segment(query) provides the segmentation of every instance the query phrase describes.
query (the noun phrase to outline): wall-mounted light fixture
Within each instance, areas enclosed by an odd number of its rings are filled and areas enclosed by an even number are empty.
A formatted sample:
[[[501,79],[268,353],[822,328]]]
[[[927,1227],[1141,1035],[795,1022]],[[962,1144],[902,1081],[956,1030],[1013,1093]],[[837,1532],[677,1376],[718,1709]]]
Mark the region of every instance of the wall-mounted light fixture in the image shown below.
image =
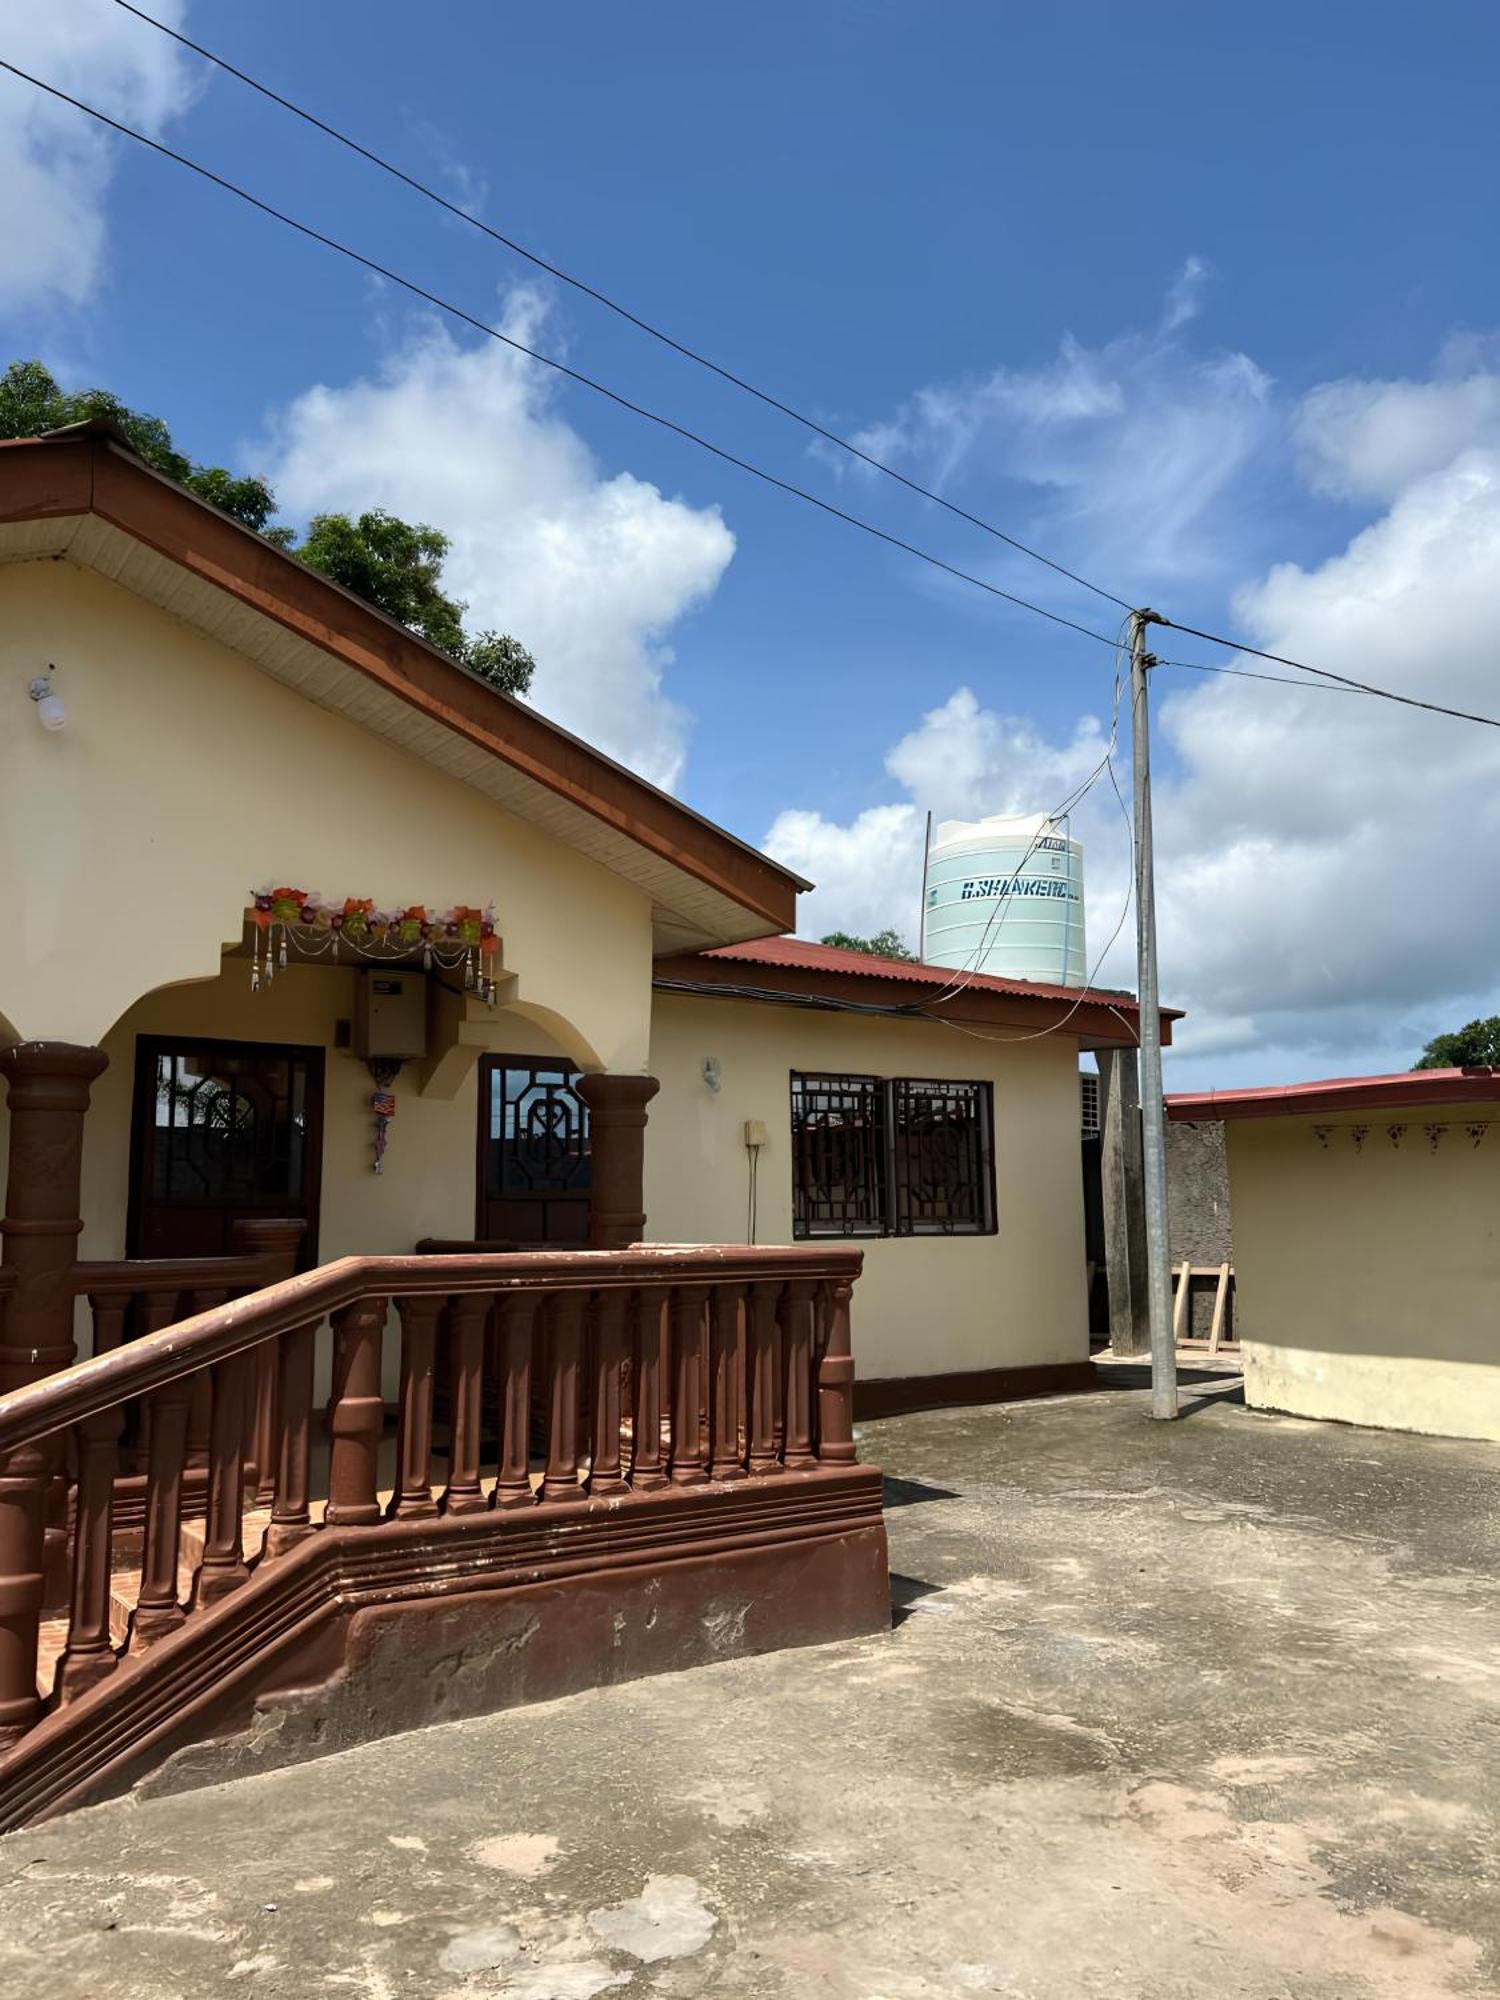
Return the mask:
[[[722,1073],[720,1060],[714,1056],[707,1056],[703,1059],[702,1068],[703,1080],[710,1091],[717,1094],[721,1088]]]
[[[67,717],[64,705],[53,689],[52,676],[56,669],[50,662],[46,674],[33,678],[28,685],[29,698],[36,704],[38,717],[44,729],[51,731],[61,730],[66,725]]]

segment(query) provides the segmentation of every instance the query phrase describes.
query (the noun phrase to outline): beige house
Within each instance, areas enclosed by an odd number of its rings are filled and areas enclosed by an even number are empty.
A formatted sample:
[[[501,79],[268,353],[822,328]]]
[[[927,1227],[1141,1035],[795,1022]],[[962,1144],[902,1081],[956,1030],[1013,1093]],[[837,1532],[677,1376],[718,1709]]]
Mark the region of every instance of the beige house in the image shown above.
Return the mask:
[[[0,1039],[96,1046],[104,1057],[84,1127],[80,1255],[96,1259],[224,1254],[234,1221],[260,1213],[304,1219],[304,1265],[440,1242],[562,1246],[635,1240],[780,1243],[834,1236],[866,1250],[856,1362],[869,1381],[921,1380],[923,1398],[970,1398],[1066,1384],[1087,1360],[1076,1066],[1080,1048],[1126,1042],[1133,1032],[1130,1000],[951,975],[792,943],[798,878],[439,655],[409,633],[152,472],[101,427],[0,449],[0,655],[13,713],[0,735],[0,853],[11,940],[0,976]],[[329,927],[347,903],[428,913],[430,938],[374,944]],[[445,935],[441,917],[455,906],[494,915],[480,949]],[[270,891],[320,897],[315,922],[276,920]],[[54,731],[25,699],[43,675],[66,720]],[[372,1096],[384,1087],[395,1099],[377,1174]],[[825,1184],[869,1168],[866,1188]],[[744,941],[741,957],[695,958]]]
[[[1169,1117],[1181,1122],[1225,1121],[1230,1183],[1237,1308],[1247,1401],[1257,1407],[1384,1428],[1500,1441],[1500,1072],[1435,1070],[1168,1098]]]
[[[1077,1055],[1135,1039],[1129,997],[974,979],[795,942],[797,878],[145,466],[105,424],[0,446],[0,888],[7,914],[0,980],[5,1205],[0,1227],[0,1827],[117,1791],[176,1747],[263,1725],[267,1706],[295,1699],[294,1740],[332,1747],[363,1735],[742,1651],[878,1630],[890,1617],[881,1477],[858,1460],[856,1377],[866,1411],[1064,1387],[1088,1375]]]

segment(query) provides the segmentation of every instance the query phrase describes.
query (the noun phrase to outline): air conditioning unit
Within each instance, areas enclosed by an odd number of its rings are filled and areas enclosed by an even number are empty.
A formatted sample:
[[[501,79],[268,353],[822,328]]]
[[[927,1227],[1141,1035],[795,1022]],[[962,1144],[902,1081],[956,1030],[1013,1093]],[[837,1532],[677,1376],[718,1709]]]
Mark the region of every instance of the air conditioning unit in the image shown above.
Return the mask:
[[[361,972],[357,988],[353,1039],[354,1053],[362,1060],[405,1061],[427,1055],[427,982],[422,973],[410,970],[384,970],[369,968]]]

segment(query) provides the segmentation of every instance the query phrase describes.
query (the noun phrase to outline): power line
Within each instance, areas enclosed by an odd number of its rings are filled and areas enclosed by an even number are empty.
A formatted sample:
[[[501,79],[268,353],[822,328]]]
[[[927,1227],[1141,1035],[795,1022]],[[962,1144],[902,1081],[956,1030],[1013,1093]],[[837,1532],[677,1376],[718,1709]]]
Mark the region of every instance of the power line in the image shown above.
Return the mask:
[[[907,475],[624,306],[612,297],[501,232],[394,163],[216,53],[126,0],[116,0],[117,5],[214,65],[495,242],[619,316],[640,331],[785,416],[857,460],[1083,588],[1129,612],[1129,603]]]
[[[1290,676],[1265,674],[1252,671],[1203,663],[1169,660],[1158,658],[1154,660],[1154,666],[1238,678],[1244,678],[1299,688],[1305,691],[1334,692],[1344,694],[1361,693],[1363,689],[1317,681],[1299,681]]]
[[[1162,616],[1154,616],[1151,622],[1225,648],[1287,667],[1348,689],[1386,700],[1486,726],[1500,728],[1500,721],[1495,718],[1406,695],[1304,663],[1298,660],[1256,648],[1243,642],[1182,625]]]
[[[1113,649],[1115,642],[1107,636],[1013,594],[740,457],[672,419],[633,400],[592,377],[520,341],[370,257],[277,208],[213,170],[0,58],[0,68],[80,111],[105,126],[185,168],[275,220],[416,296],[483,334],[710,453],[717,458],[859,530],[997,598]]]

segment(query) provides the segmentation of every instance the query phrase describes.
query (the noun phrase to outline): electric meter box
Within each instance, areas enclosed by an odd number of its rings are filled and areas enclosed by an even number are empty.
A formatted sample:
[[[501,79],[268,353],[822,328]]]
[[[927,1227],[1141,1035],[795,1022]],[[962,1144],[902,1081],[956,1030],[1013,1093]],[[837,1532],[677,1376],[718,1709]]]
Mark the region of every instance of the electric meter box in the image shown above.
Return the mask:
[[[354,1053],[362,1060],[405,1060],[425,1056],[428,1047],[426,978],[418,971],[381,969],[363,969],[357,985],[354,1030]]]

